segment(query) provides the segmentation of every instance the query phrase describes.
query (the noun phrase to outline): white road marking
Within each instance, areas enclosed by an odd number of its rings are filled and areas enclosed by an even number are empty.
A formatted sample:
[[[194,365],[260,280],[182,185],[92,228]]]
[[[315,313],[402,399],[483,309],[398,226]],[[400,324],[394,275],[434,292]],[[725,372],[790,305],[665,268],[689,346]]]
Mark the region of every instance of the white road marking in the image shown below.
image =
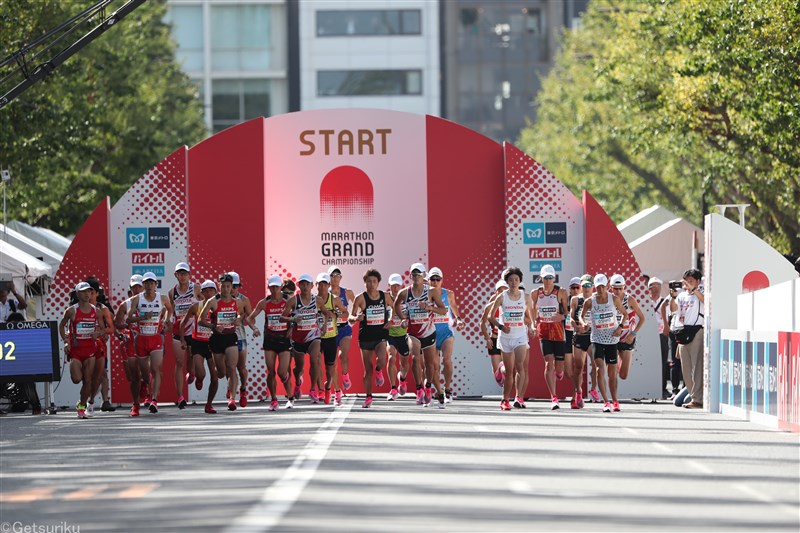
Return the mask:
[[[799,511],[797,507],[793,507],[776,501],[770,497],[754,489],[747,485],[746,484],[731,484],[736,489],[762,502],[772,505],[796,518],[798,517]]]
[[[641,434],[637,431],[633,429],[626,427],[622,427],[621,429],[633,435],[639,435]]]
[[[335,409],[318,430],[306,446],[283,475],[264,491],[259,501],[245,514],[239,517],[226,529],[227,533],[242,532],[268,532],[277,525],[300,497],[303,491],[318,469],[336,435],[352,408],[354,400],[345,402],[341,408]]]
[[[689,466],[702,473],[707,474],[714,474],[713,470],[706,466],[696,461],[692,460],[685,460],[685,463]]]

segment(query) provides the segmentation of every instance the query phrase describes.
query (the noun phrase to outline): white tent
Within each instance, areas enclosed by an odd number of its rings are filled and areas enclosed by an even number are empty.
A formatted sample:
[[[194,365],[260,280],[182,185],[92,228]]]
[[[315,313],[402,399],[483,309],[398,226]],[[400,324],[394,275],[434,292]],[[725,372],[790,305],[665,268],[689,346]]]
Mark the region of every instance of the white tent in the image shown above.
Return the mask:
[[[64,256],[71,243],[71,240],[49,229],[31,226],[27,224],[14,220],[7,222],[7,227],[16,231],[34,241],[44,245],[44,246],[62,256]]]
[[[26,285],[52,279],[53,275],[53,268],[42,261],[4,241],[0,240],[0,273],[6,274],[10,274],[14,283],[16,289],[19,294],[23,294]]]
[[[4,226],[0,223],[0,239],[44,262],[51,266],[55,273],[63,260],[63,255],[53,251],[43,244],[33,240],[18,232],[13,229]]]

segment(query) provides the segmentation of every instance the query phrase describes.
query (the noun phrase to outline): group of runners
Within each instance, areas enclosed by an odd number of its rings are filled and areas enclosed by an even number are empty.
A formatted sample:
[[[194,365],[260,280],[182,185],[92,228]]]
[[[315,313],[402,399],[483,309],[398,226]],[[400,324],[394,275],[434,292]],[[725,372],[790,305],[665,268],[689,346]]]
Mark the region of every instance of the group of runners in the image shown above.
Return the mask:
[[[177,283],[165,294],[158,291],[158,279],[152,272],[131,276],[129,297],[115,311],[98,301],[98,288],[82,281],[75,288],[76,302],[67,308],[59,326],[73,382],[82,384],[77,407],[78,418],[89,417],[104,374],[108,339],[116,337],[120,342],[132,398],[131,416],[138,416],[142,405],[152,413],[158,413],[165,335],[172,335],[178,408],[185,409],[184,386],[194,384],[198,391],[209,378],[205,413],[217,413],[212,404],[221,379],[227,379],[227,408],[247,407],[247,326],[255,337],[262,337],[271,412],[279,409],[278,380],[282,383],[288,409],[302,396],[301,388],[308,354],[311,402],[341,405],[343,393],[353,386],[349,371],[349,355],[354,325],[358,324],[358,341],[363,363],[364,409],[373,406],[373,388],[390,382],[389,402],[409,393],[408,375],[413,375],[417,405],[443,407],[453,399],[452,387],[454,331],[465,328],[454,292],[442,287],[443,273],[438,267],[427,270],[421,262],[410,266],[411,284],[405,287],[400,273],[388,277],[388,291],[381,290],[382,274],[371,268],[363,275],[364,289],[357,294],[341,285],[342,272],[336,265],[315,277],[303,273],[296,282],[274,274],[268,280],[268,294],[254,305],[240,290],[241,280],[236,272],[223,273],[216,281],[192,282],[188,263],[180,262],[173,269]],[[551,409],[559,409],[556,381],[567,378],[573,383],[572,409],[583,408],[583,371],[587,356],[591,364],[588,401],[603,402],[603,412],[618,411],[617,379],[628,377],[636,336],[645,318],[636,300],[625,292],[625,281],[620,275],[571,278],[568,289],[556,285],[554,268],[546,264],[541,271],[542,286],[526,294],[520,268],[506,268],[482,314],[479,328],[486,339],[493,376],[503,391],[500,409],[525,408],[530,340],[540,341],[545,362],[544,378],[551,396]]]

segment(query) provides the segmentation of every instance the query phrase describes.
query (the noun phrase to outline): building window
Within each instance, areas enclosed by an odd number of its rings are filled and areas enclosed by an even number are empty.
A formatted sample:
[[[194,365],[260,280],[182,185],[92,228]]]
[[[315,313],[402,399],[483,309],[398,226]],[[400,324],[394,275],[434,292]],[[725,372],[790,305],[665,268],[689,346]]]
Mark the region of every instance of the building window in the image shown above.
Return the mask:
[[[181,64],[184,71],[191,72],[202,72],[204,67],[203,52],[204,45],[203,16],[202,6],[196,5],[185,6],[171,5],[167,13],[166,22],[172,25],[172,34],[177,43],[176,60]]]
[[[398,95],[422,95],[422,70],[351,70],[349,71],[318,71],[318,96],[375,96]]]
[[[212,125],[215,133],[246,120],[262,116],[270,116],[271,98],[271,81],[263,79],[253,79],[251,80],[213,80],[212,85]]]
[[[211,5],[211,54],[212,70],[221,72],[267,70],[272,66],[270,39],[270,7],[266,5],[252,4],[240,5]]]
[[[317,36],[321,37],[342,36],[374,36],[397,35],[421,35],[421,10],[338,10],[336,11],[317,11]]]

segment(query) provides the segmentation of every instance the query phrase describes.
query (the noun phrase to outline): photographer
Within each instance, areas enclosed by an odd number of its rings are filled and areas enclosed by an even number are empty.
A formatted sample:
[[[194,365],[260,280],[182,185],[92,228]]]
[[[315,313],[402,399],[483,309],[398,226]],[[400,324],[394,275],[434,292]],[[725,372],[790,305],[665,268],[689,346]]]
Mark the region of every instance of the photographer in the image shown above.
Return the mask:
[[[704,370],[703,353],[704,342],[703,338],[704,318],[701,308],[704,304],[704,295],[701,286],[702,273],[696,269],[688,269],[683,276],[683,290],[670,304],[671,311],[677,314],[675,318],[675,337],[678,343],[678,356],[681,361],[684,381],[693,401],[683,406],[690,409],[703,408],[703,374]]]
[[[16,292],[13,283],[9,281],[10,282],[0,282],[0,322],[6,322],[13,313],[19,313],[23,316],[23,320],[25,320],[25,315],[23,311],[26,309],[27,305],[24,298]],[[14,295],[9,298],[9,292],[10,292]]]
[[[669,281],[669,295],[665,304],[667,315],[667,319],[666,323],[669,330],[669,370],[670,374],[669,378],[672,389],[672,393],[669,399],[674,400],[678,395],[681,390],[682,371],[681,362],[678,356],[678,344],[675,335],[676,322],[678,316],[677,312],[672,311],[670,304],[676,300],[679,293],[682,289],[683,282],[678,280]]]

